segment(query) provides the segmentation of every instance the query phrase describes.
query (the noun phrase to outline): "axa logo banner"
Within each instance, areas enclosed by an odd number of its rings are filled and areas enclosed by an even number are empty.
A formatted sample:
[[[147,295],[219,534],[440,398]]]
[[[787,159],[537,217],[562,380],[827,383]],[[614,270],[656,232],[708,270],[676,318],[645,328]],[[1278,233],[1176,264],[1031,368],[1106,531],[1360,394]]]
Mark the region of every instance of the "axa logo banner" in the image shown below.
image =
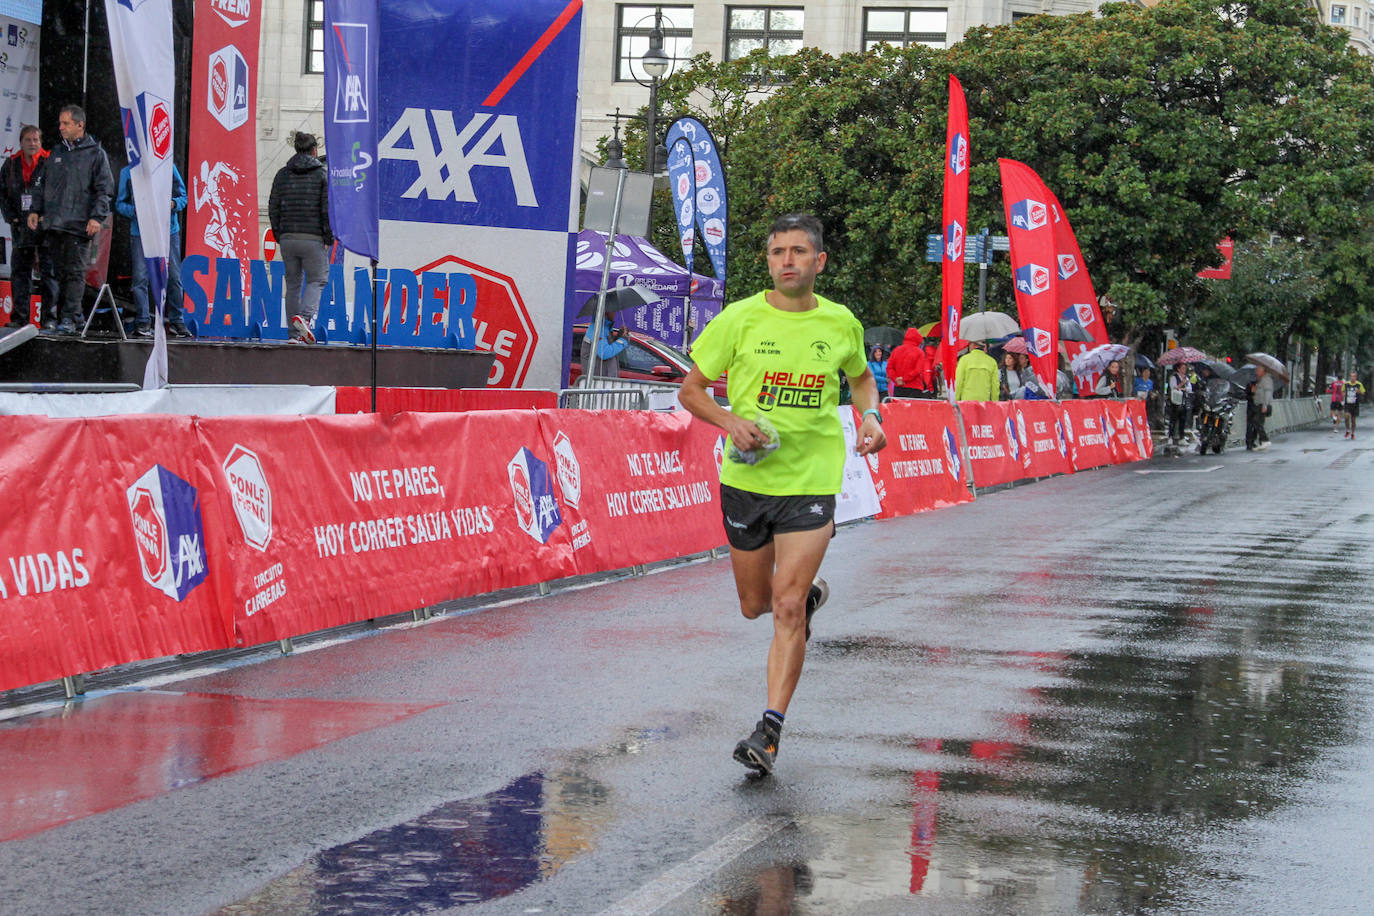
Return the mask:
[[[1048,208],[1044,202],[1037,200],[1026,198],[1013,203],[1010,207],[1010,225],[1015,228],[1029,231],[1041,228],[1047,225],[1049,216]]]
[[[968,167],[969,159],[969,146],[967,136],[960,132],[956,132],[949,143],[949,171],[955,175],[962,175]]]
[[[528,448],[522,447],[508,463],[507,469],[518,526],[536,541],[542,544],[547,543],[554,531],[563,521],[552,486],[553,477],[547,464],[532,453]]]
[[[953,431],[950,427],[946,426],[943,431],[942,439],[943,443],[946,469],[953,480],[960,481],[962,472],[962,462],[957,442]]]
[[[1014,275],[1016,289],[1025,294],[1033,296],[1046,292],[1050,286],[1050,270],[1042,265],[1032,263],[1028,263],[1016,269]]]
[[[378,170],[377,111],[377,82],[379,62],[377,40],[379,36],[378,5],[374,0],[325,0],[325,135],[326,139],[330,222],[333,232],[345,248],[371,260],[380,258],[380,187]]]
[[[132,532],[132,548],[136,551],[146,583],[179,602],[205,580],[208,567],[198,493],[195,487],[160,465],[155,465],[126,489]]]
[[[208,62],[206,111],[227,130],[236,130],[248,121],[248,98],[249,80],[247,60],[237,47],[231,44],[211,53]]]
[[[1065,280],[1074,276],[1078,271],[1078,265],[1076,257],[1071,254],[1064,254],[1062,253],[1058,255],[1058,266],[1059,278]]]
[[[1050,332],[1041,328],[1032,327],[1025,329],[1024,333],[1030,353],[1035,356],[1044,356],[1052,352],[1054,344]]]
[[[948,261],[960,261],[964,255],[964,241],[965,235],[963,227],[959,221],[953,221],[946,227],[945,238],[945,254]]]
[[[569,231],[574,203],[575,140],[578,135],[578,82],[582,4],[576,0],[481,0],[459,4],[437,4],[424,0],[397,0],[380,5],[378,92],[380,188],[389,219],[474,226]],[[461,48],[461,78],[431,62],[453,60]]]

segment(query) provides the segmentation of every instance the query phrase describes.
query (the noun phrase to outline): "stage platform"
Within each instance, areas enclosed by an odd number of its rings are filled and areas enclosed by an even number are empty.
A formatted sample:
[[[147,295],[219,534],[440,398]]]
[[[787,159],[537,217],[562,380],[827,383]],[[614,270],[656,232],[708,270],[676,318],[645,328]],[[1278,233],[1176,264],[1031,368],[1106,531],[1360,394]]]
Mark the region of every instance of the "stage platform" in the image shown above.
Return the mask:
[[[210,384],[367,386],[371,385],[371,351],[368,347],[174,339],[168,341],[168,381],[175,385]],[[112,385],[141,385],[153,342],[149,340],[86,339],[55,337],[44,334],[25,342],[0,355],[0,383]],[[377,350],[377,386],[403,388],[484,388],[495,358],[491,352],[386,346]]]

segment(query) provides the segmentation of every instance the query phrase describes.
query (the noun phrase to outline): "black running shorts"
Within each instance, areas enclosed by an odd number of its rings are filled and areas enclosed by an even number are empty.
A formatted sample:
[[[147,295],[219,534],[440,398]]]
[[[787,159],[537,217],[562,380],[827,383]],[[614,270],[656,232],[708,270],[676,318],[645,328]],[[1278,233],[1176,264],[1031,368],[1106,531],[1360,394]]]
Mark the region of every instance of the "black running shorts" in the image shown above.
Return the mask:
[[[1358,402],[1354,403],[1347,403],[1344,405],[1344,409],[1347,414],[1352,417],[1358,417],[1360,404]]]
[[[749,551],[760,549],[772,541],[775,534],[819,529],[833,523],[836,499],[835,495],[811,495],[777,496],[758,494],[721,484],[721,503],[728,540],[735,549]]]

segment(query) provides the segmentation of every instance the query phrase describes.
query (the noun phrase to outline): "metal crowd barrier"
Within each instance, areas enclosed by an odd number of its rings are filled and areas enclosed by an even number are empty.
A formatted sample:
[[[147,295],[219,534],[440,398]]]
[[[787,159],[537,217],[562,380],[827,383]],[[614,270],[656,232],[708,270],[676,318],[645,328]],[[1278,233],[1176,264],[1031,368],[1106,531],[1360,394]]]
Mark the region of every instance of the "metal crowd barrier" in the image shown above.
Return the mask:
[[[559,407],[571,409],[647,410],[649,406],[649,393],[647,389],[625,388],[570,388],[559,391]]]

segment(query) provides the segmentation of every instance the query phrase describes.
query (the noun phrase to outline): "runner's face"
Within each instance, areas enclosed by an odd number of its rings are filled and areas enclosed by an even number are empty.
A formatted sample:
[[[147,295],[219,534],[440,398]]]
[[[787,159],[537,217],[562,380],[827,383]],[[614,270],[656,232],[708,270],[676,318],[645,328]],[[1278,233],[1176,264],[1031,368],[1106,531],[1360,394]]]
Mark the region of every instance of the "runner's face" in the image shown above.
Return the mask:
[[[37,131],[29,131],[21,140],[21,148],[27,158],[31,159],[41,150],[41,134]]]
[[[792,229],[772,235],[768,241],[767,258],[768,267],[776,290],[784,294],[793,295],[811,292],[817,275],[822,271],[826,260],[826,253],[816,251],[807,233],[800,229]]]

